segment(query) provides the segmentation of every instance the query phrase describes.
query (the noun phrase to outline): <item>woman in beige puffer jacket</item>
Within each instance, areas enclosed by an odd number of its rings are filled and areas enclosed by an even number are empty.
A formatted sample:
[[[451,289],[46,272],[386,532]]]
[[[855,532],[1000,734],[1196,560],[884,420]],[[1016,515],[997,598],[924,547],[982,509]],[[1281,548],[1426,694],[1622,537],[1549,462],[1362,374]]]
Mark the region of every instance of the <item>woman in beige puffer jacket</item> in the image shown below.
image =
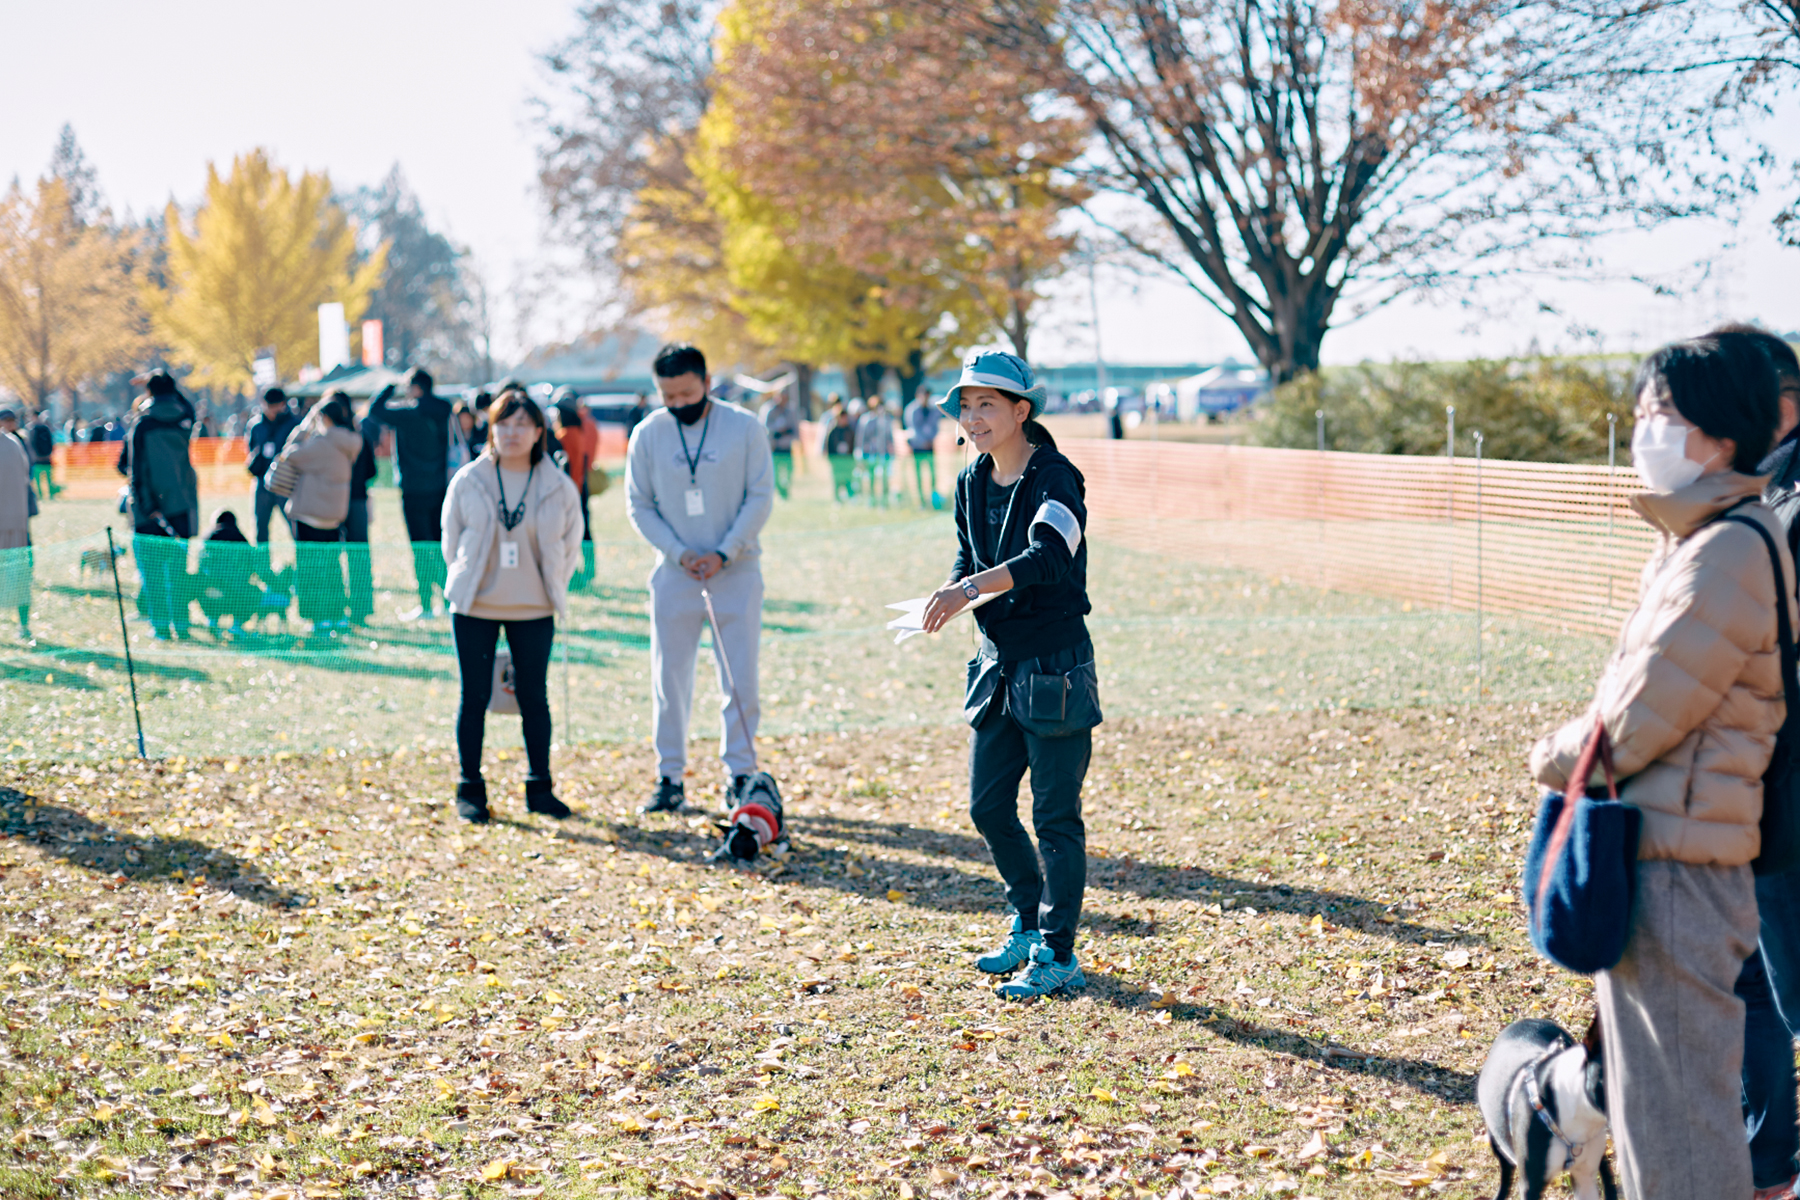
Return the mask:
[[[306,416],[268,472],[275,491],[287,491],[286,509],[295,536],[299,616],[314,622],[316,631],[328,632],[345,623],[347,604],[343,573],[342,526],[349,513],[352,469],[362,447],[348,395],[334,390]]]
[[[1639,372],[1633,459],[1650,490],[1630,502],[1660,537],[1643,573],[1638,606],[1627,618],[1586,712],[1533,746],[1529,764],[1538,783],[1560,792],[1598,718],[1613,742],[1622,800],[1643,811],[1637,906],[1623,959],[1596,979],[1612,1129],[1626,1194],[1640,1200],[1752,1196],[1753,1188],[1740,1101],[1745,1007],[1732,991],[1745,959],[1757,946],[1757,913],[1749,863],[1758,855],[1763,776],[1785,713],[1778,644],[1774,574],[1763,539],[1725,514],[1749,518],[1767,530],[1778,548],[1793,618],[1793,569],[1780,523],[1760,501],[1765,480],[1752,473],[1772,441],[1778,417],[1776,376],[1760,349],[1741,340],[1705,338],[1664,348],[1646,360]]]

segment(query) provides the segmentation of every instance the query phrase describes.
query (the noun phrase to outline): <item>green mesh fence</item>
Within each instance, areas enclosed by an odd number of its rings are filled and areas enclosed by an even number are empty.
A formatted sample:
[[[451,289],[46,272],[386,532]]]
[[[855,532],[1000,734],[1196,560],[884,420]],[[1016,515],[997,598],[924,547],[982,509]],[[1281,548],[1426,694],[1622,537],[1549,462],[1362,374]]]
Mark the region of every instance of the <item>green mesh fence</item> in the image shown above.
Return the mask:
[[[293,544],[278,519],[269,547],[133,537],[106,504],[52,500],[35,526],[36,547],[0,554],[0,621],[28,594],[34,641],[0,643],[0,757],[114,757],[136,753],[130,684],[134,672],[147,748],[153,756],[452,745],[459,677],[447,618],[400,619],[420,603],[416,578],[441,576],[437,547],[407,544],[394,491],[377,489],[367,546]],[[1104,708],[1110,718],[1467,702],[1477,697],[1476,626],[1472,615],[1409,611],[1402,605],[1124,549],[1091,542],[1090,592]],[[884,604],[924,593],[945,577],[955,540],[948,515],[832,504],[820,479],[818,494],[781,502],[763,540],[766,589],[761,674],[763,733],[957,722],[973,627],[965,618],[943,635],[893,645]],[[595,500],[593,561],[560,629],[549,685],[558,743],[644,740],[650,728],[648,549],[630,533],[617,488]],[[1603,639],[1551,634],[1521,622],[1487,620],[1481,632],[1481,692],[1488,700],[1564,702],[1584,696],[1607,646]],[[693,734],[716,738],[718,695],[709,652],[702,652]],[[488,741],[503,752],[519,742],[517,717],[491,716]],[[236,510],[246,534],[254,529],[249,496],[207,499]],[[117,598],[104,530],[111,523],[119,548]]]

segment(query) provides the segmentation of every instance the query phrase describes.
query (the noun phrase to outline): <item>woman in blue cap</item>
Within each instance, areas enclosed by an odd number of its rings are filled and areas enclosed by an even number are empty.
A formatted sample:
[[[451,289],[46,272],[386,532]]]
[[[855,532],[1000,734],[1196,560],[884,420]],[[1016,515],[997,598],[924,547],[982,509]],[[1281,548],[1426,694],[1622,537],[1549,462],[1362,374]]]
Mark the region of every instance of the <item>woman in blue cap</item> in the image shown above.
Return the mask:
[[[1092,609],[1087,597],[1084,480],[1038,421],[1046,393],[1022,358],[996,352],[973,355],[939,405],[974,445],[979,456],[958,478],[955,502],[959,547],[949,581],[932,595],[924,614],[924,629],[934,633],[964,608],[981,601],[973,616],[981,631],[980,651],[969,666],[965,713],[972,727],[970,817],[987,842],[1015,915],[1005,943],[976,961],[981,970],[997,975],[1019,974],[996,990],[1005,997],[1025,1000],[1085,985],[1073,948],[1085,886],[1085,836],[1080,793],[1091,754],[1091,729],[1101,722],[1093,647],[1083,618]],[[1018,818],[1018,791],[1029,769],[1036,848]]]

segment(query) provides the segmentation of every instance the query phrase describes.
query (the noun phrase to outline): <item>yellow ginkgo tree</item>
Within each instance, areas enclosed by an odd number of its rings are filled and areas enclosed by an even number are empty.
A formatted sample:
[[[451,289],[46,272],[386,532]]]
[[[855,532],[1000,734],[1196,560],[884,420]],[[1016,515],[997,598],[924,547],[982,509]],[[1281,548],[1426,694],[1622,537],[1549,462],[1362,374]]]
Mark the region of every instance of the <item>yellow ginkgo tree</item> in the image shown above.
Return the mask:
[[[273,345],[279,375],[290,379],[302,364],[316,360],[318,348],[317,305],[334,301],[342,303],[351,326],[362,316],[385,271],[387,248],[385,242],[358,265],[355,228],[333,200],[330,179],[323,173],[303,172],[296,179],[274,164],[266,151],[258,149],[234,159],[228,177],[209,164],[205,199],[189,227],[173,203],[165,213],[168,249],[164,283],[146,288],[145,301],[158,336],[169,346],[176,361],[191,368],[196,383],[232,389],[248,388],[256,350]]]
[[[45,177],[28,193],[16,180],[0,198],[0,383],[36,409],[45,406],[55,392],[71,392],[95,377],[130,365],[143,347],[142,315],[129,274],[138,239],[100,224],[83,224],[62,181]]]

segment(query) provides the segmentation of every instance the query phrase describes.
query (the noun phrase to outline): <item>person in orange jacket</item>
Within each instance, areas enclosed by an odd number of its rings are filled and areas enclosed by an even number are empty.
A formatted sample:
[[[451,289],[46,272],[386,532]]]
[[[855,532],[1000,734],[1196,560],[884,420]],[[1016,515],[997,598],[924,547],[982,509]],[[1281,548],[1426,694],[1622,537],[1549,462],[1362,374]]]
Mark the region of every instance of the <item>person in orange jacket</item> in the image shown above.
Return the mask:
[[[557,436],[567,463],[567,469],[580,494],[583,525],[582,545],[583,567],[570,583],[573,588],[585,588],[595,573],[595,555],[591,529],[588,478],[597,458],[599,443],[598,424],[572,388],[561,386],[552,394],[551,405],[556,416]]]

